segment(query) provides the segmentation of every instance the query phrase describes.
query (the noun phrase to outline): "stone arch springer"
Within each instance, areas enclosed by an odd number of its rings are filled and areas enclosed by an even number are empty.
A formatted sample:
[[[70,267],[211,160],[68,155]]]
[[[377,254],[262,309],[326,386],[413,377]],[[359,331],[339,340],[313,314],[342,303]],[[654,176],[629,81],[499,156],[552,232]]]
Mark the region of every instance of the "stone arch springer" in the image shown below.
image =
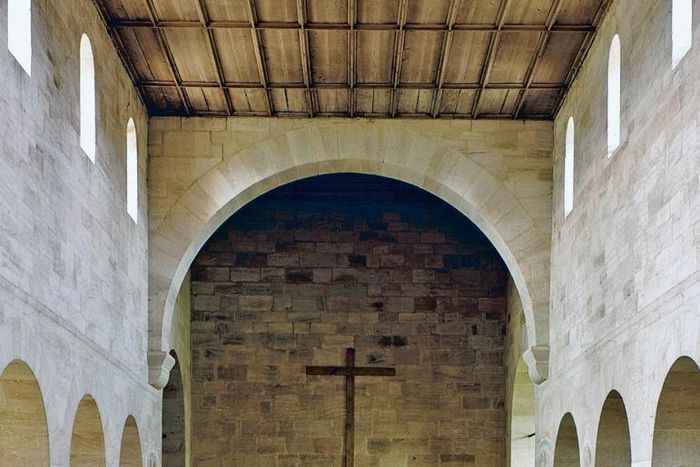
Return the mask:
[[[324,174],[349,172],[380,176],[405,182],[426,190],[454,207],[471,220],[491,241],[505,262],[521,299],[526,325],[527,346],[523,355],[531,380],[538,384],[548,378],[549,267],[551,224],[551,180],[547,192],[535,197],[529,193],[542,191],[540,180],[532,181],[533,186],[515,186],[459,147],[436,143],[431,137],[386,123],[362,121],[343,125],[325,123],[313,123],[287,131],[270,133],[251,144],[229,147],[225,144],[220,158],[192,182],[156,217],[152,213],[149,223],[149,382],[159,390],[164,386],[174,362],[170,355],[173,312],[180,287],[193,260],[206,241],[225,220],[258,196],[293,181]]]

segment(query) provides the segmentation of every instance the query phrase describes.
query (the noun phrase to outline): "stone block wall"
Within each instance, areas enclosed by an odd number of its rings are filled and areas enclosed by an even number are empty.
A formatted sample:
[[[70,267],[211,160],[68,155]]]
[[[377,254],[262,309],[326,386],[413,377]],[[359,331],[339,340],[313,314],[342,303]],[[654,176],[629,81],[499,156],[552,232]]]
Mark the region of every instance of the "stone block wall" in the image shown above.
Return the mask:
[[[344,365],[346,347],[357,348],[357,365],[396,367],[396,377],[358,377],[356,393],[356,466],[414,466],[502,465],[505,448],[505,300],[507,271],[496,251],[470,221],[440,202],[393,204],[334,203],[322,209],[304,202],[275,202],[260,199],[245,207],[220,228],[198,256],[192,268],[192,347],[193,463],[200,466],[341,466],[344,416],[344,378],[305,375],[305,365]]]

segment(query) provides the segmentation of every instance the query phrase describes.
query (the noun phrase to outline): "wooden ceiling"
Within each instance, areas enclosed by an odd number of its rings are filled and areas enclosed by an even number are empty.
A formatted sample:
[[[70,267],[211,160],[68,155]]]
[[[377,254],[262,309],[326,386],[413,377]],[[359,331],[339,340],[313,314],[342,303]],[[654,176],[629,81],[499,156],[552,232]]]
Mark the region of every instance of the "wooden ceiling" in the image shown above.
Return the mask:
[[[127,69],[152,115],[240,115],[304,117],[328,116],[552,119],[591,44],[599,21],[611,0],[94,0]]]

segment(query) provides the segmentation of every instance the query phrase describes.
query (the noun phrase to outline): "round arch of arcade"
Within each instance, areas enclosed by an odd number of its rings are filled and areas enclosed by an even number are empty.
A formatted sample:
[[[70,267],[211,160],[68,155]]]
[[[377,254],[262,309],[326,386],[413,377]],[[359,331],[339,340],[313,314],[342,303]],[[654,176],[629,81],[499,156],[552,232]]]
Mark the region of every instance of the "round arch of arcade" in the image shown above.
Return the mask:
[[[221,224],[240,208],[261,194],[293,181],[322,174],[351,172],[382,176],[413,184],[439,197],[460,211],[481,229],[500,253],[511,274],[523,305],[528,345],[524,355],[532,380],[538,384],[547,378],[548,347],[549,263],[551,213],[551,178],[541,176],[551,165],[551,149],[536,146],[552,129],[540,123],[513,122],[514,141],[525,141],[524,147],[487,146],[511,129],[497,125],[476,131],[466,122],[452,127],[364,120],[293,123],[243,119],[234,121],[241,129],[217,125],[215,120],[201,119],[189,131],[184,119],[178,129],[156,119],[150,131],[151,163],[149,181],[150,224],[149,231],[149,358],[151,385],[163,387],[172,362],[170,357],[173,311],[180,287],[194,258],[205,242]],[[193,169],[173,171],[171,165],[184,162]],[[453,136],[440,135],[439,128],[446,128]],[[187,188],[168,192],[171,186]],[[529,164],[536,169],[522,169]],[[220,129],[202,131],[208,127]]]

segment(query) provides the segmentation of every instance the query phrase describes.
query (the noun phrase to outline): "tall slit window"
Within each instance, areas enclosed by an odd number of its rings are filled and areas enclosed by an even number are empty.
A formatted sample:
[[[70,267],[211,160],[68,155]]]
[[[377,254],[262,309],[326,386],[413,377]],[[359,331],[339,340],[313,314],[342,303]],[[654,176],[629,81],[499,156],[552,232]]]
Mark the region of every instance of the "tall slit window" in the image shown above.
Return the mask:
[[[692,0],[673,0],[672,5],[672,67],[675,69],[690,49],[692,45]]]
[[[570,117],[567,124],[565,150],[564,167],[564,213],[566,218],[569,215],[573,208],[574,188],[574,168],[575,146],[575,126],[573,117]]]
[[[80,47],[80,141],[81,147],[87,156],[94,162],[96,150],[96,111],[94,59],[91,44],[87,35],[83,34],[81,38]]]
[[[137,136],[134,122],[131,117],[127,124],[127,152],[126,156],[127,168],[127,211],[135,223],[137,222],[138,212],[138,157]]]
[[[620,125],[621,115],[621,49],[619,36],[616,34],[612,40],[609,53],[608,70],[608,106],[607,111],[608,133],[608,156],[611,157],[620,145],[621,135]]]
[[[32,54],[31,33],[31,0],[8,0],[8,49],[28,75],[31,75],[31,58]]]

